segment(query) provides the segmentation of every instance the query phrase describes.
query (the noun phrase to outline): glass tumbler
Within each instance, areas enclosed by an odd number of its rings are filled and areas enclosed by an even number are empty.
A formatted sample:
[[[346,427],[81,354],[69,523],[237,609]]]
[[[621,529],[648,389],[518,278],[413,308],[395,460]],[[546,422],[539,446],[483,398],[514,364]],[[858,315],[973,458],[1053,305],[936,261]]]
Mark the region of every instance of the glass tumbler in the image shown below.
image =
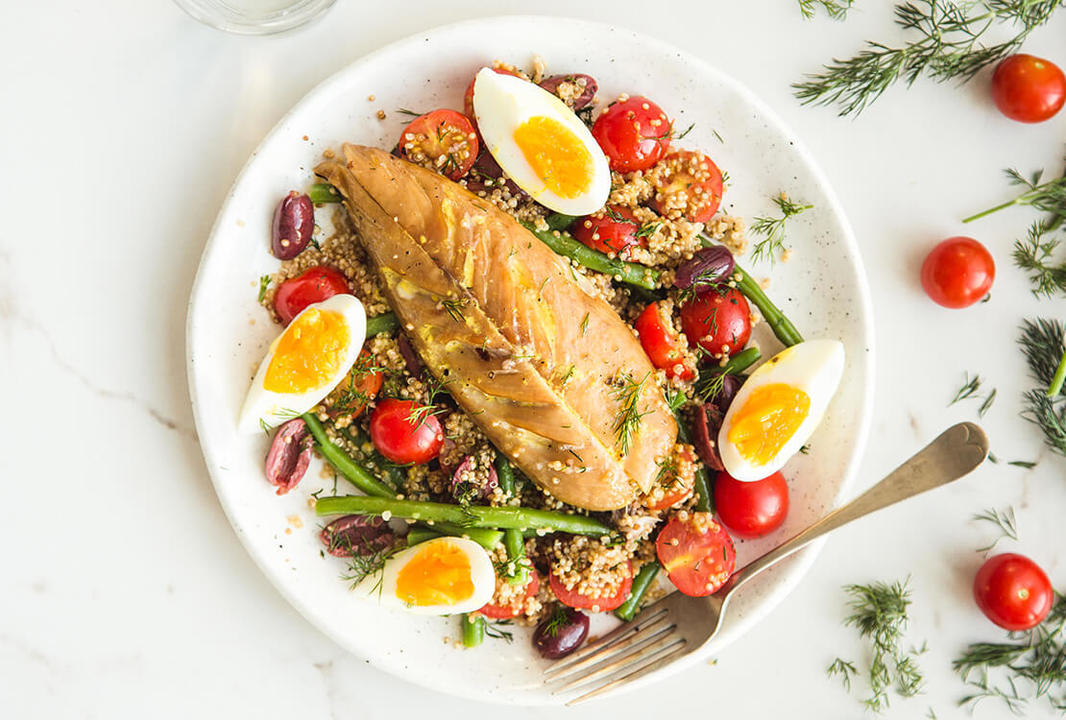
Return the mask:
[[[333,5],[336,0],[173,0],[176,4],[198,21],[221,30],[237,34],[260,35],[282,32],[305,24]]]

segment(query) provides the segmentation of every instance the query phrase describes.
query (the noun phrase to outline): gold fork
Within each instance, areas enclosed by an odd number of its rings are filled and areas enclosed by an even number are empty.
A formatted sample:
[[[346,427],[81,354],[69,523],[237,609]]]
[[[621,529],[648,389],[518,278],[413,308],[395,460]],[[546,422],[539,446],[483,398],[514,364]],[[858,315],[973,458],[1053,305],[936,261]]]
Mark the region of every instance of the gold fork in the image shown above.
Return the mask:
[[[566,704],[573,705],[622,687],[703,646],[716,635],[731,596],[752,577],[834,529],[905,499],[959,479],[977,467],[988,454],[988,440],[982,429],[974,423],[964,422],[953,426],[879,482],[854,500],[828,514],[807,529],[734,573],[722,588],[708,597],[691,597],[675,592],[646,608],[635,618],[594,641],[574,654],[558,661],[545,669],[546,683],[554,687],[553,694],[571,694],[583,687],[584,693],[569,700]]]

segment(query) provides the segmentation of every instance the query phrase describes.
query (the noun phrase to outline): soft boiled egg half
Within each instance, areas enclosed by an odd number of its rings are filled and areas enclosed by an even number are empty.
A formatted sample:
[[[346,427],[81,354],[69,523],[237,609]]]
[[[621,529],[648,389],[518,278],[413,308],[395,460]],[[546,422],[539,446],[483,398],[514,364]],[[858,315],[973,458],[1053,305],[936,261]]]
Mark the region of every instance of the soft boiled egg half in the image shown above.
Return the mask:
[[[535,84],[515,76],[499,74],[487,67],[477,73],[474,84],[473,105],[478,127],[487,148],[507,176],[536,201],[555,211],[571,215],[587,215],[604,207],[610,192],[610,172],[606,157],[589,130],[571,109],[554,95]]]
[[[264,426],[272,427],[313,408],[346,376],[356,360],[365,339],[366,319],[362,303],[351,294],[338,294],[306,308],[295,317],[270,347],[255,376],[239,416],[238,431],[251,434]]]
[[[469,539],[453,537],[441,537],[424,542],[402,551],[386,560],[380,575],[375,573],[364,578],[356,588],[356,592],[365,597],[378,600],[382,606],[405,610],[416,614],[441,615],[469,612],[480,609],[491,600],[495,590],[495,574],[490,557],[482,547]]]
[[[842,343],[834,340],[814,340],[800,343],[782,351],[754,371],[737,393],[724,418],[718,437],[718,448],[725,470],[739,481],[754,481],[762,479],[781,469],[785,464],[808,440],[820,421],[839,384],[843,371],[845,355]]]

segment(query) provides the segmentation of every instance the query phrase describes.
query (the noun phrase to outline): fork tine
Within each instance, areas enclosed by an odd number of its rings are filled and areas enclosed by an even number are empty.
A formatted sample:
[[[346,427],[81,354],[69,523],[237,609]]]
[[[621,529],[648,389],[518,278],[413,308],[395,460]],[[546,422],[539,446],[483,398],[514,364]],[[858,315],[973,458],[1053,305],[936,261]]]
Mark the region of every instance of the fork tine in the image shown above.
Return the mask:
[[[655,655],[664,648],[672,646],[679,641],[684,642],[675,635],[676,626],[672,625],[666,628],[661,629],[650,637],[642,638],[637,642],[626,645],[621,653],[607,659],[590,671],[575,678],[571,674],[559,680],[568,679],[567,684],[553,691],[553,694],[559,694],[600,679],[621,670],[639,663]]]
[[[663,627],[668,621],[668,617],[664,613],[632,633],[621,636],[614,641],[598,647],[595,652],[589,653],[575,662],[568,665],[552,676],[544,678],[546,683],[564,682],[573,678],[575,674],[586,668],[598,665],[621,653],[631,650],[635,646],[646,643],[649,639],[659,636],[662,632],[674,629],[674,625]]]
[[[658,669],[673,661],[675,657],[687,650],[685,638],[681,638],[678,644],[669,646],[661,651],[667,653],[659,655],[657,659],[649,658],[645,664],[606,682],[592,690],[567,702],[566,706],[573,706],[587,701],[593,698],[610,691],[625,684],[629,684],[637,679]]]
[[[630,636],[638,633],[662,618],[667,612],[666,607],[652,607],[647,609],[633,621],[621,625],[614,630],[602,636],[595,641],[588,644],[580,650],[544,669],[544,675],[551,675],[576,664],[585,658],[606,649]]]

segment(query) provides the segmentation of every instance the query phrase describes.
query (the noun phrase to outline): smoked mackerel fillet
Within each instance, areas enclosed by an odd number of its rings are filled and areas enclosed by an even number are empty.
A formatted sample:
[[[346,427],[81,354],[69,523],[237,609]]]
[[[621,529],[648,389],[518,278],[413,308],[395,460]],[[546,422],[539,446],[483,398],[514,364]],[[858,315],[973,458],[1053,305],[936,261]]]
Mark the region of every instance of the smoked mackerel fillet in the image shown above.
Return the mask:
[[[587,280],[504,211],[448,179],[374,148],[344,145],[344,158],[323,162],[314,171],[338,189],[382,283],[387,298],[425,364],[488,437],[521,471],[560,501],[597,512],[624,507],[654,484],[662,461],[676,442],[677,426],[654,379],[653,368],[633,332],[606,302],[592,294]],[[626,433],[620,426],[621,418],[639,416]]]

